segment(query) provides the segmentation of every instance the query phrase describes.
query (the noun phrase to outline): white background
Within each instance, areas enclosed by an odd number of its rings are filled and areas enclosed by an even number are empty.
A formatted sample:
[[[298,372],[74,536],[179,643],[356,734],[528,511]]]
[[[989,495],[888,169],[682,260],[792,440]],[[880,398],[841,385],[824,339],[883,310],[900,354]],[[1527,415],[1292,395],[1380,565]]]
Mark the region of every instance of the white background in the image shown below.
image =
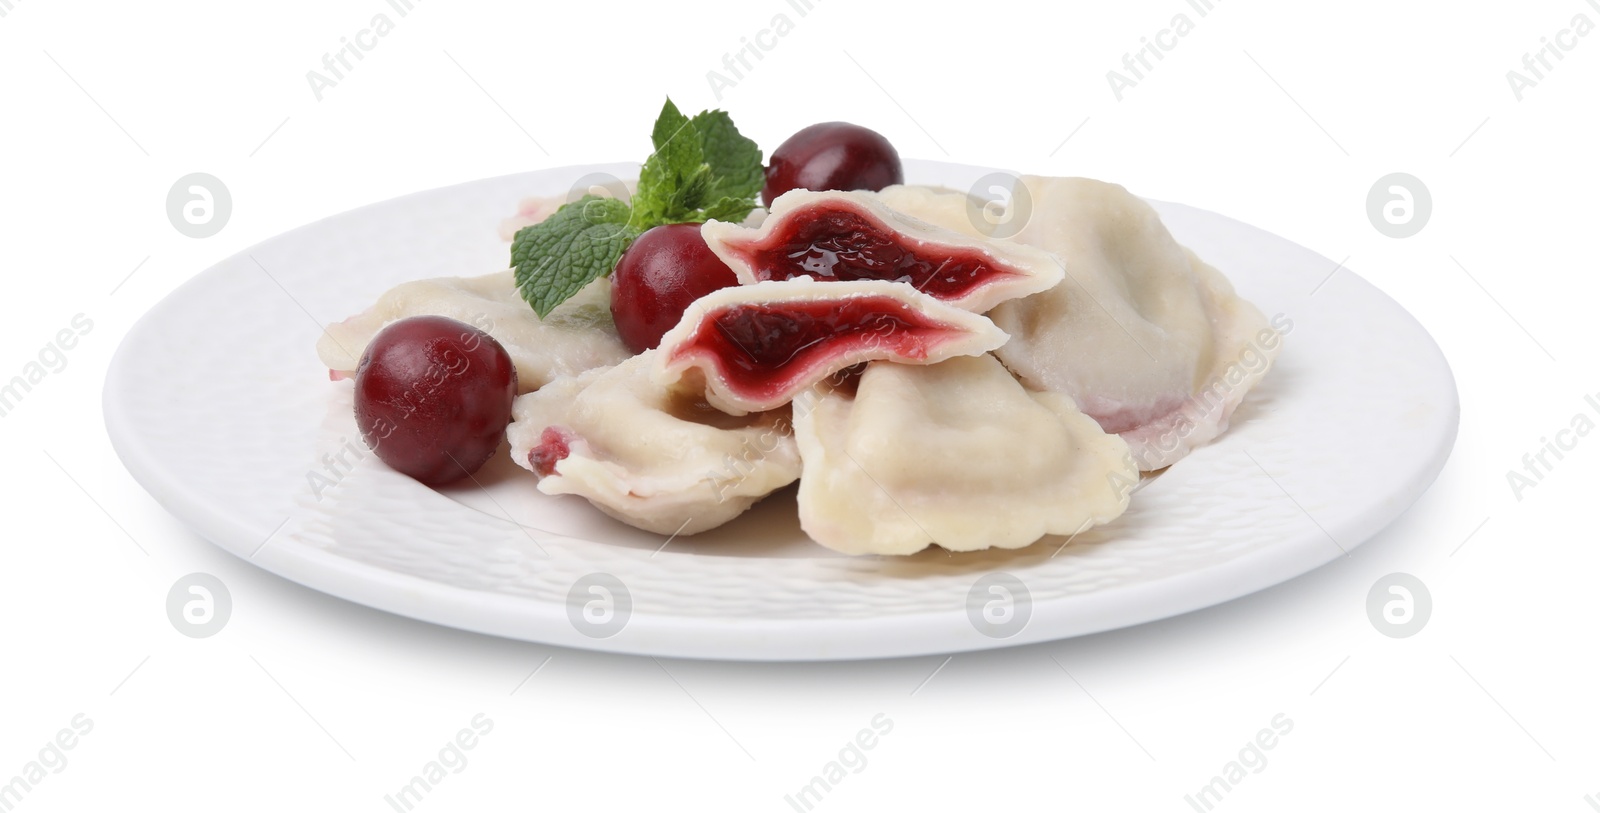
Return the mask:
[[[0,421],[6,532],[0,546],[0,784],[81,712],[95,727],[18,810],[377,810],[479,712],[496,726],[418,809],[667,809],[775,811],[880,712],[895,726],[819,810],[1056,809],[1176,811],[1278,713],[1295,726],[1219,810],[1588,810],[1584,794],[1600,794],[1595,638],[1597,553],[1593,509],[1600,441],[1586,439],[1537,487],[1515,498],[1505,476],[1600,393],[1593,357],[1600,34],[1590,34],[1518,102],[1505,75],[1581,12],[1600,22],[1585,0],[1482,4],[1223,0],[1203,19],[1182,2],[918,5],[823,0],[803,18],[782,0],[687,4],[422,2],[319,102],[305,75],[386,7],[382,0],[88,2],[15,0],[0,23],[0,319],[0,378],[15,375],[78,312],[95,322],[68,362]],[[107,361],[127,327],[165,294],[212,263],[291,227],[359,205],[444,184],[543,167],[644,158],[650,121],[667,93],[687,111],[722,105],[768,151],[801,125],[842,118],[881,130],[908,156],[1113,179],[1144,195],[1216,210],[1298,241],[1375,282],[1427,325],[1452,361],[1464,406],[1460,441],[1440,480],[1400,522],[1346,561],[1222,607],[1135,629],[987,654],[937,658],[804,666],[662,661],[524,645],[428,626],[320,596],[221,553],[162,511],[116,461],[103,430],[99,396]],[[174,632],[163,607],[171,583],[194,570],[217,574],[233,592],[234,618],[220,636],[197,642]],[[198,170],[223,178],[235,199],[231,223],[211,239],[184,238],[168,223],[163,200],[176,178]],[[1394,641],[1375,632],[1363,607],[1372,583],[1395,570],[1418,575],[1433,593],[1434,617],[1417,637]],[[1396,170],[1419,176],[1433,192],[1432,222],[1409,240],[1382,237],[1367,220],[1365,199],[1376,178]],[[1119,102],[1104,75],[1182,11],[1196,28]],[[719,101],[705,75],[781,12],[796,26]]]

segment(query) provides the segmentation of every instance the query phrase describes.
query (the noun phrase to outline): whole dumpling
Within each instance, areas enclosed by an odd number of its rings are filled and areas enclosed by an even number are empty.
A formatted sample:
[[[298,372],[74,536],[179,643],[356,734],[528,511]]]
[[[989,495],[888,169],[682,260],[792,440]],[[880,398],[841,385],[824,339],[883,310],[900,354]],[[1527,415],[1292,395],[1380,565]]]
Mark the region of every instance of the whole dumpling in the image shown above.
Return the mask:
[[[538,391],[517,397],[507,435],[514,461],[541,476],[538,489],[545,494],[576,494],[622,522],[654,533],[688,535],[714,528],[738,516],[766,495],[793,482],[801,472],[787,408],[737,417],[725,414],[692,395],[654,385],[650,373],[658,351],[650,350],[612,368],[559,379]]]
[[[927,367],[878,362],[868,364],[853,394],[844,389],[812,390],[793,402],[795,433],[804,467],[798,497],[802,528],[821,545],[850,554],[912,554],[934,543],[950,551],[1024,547],[1049,534],[1073,535],[1124,513],[1139,473],[1122,439],[1104,432],[1065,395],[1027,392],[992,355],[953,358]]]
[[[517,291],[512,270],[478,277],[429,279],[404,283],[384,293],[372,307],[341,322],[329,325],[317,344],[317,353],[335,379],[352,376],[368,343],[386,325],[401,318],[423,315],[444,316],[476,326],[491,335],[505,348],[516,368],[520,392],[532,391],[559,377],[617,364],[632,355],[618,337],[610,312],[610,281],[597,279],[542,320]]]
[[[993,224],[983,218],[983,202],[964,192],[943,187],[907,184],[895,184],[873,193],[879,201],[892,209],[936,226],[972,237],[991,237],[994,231]]]
[[[1013,338],[995,354],[1031,389],[1067,394],[1108,432],[1123,436],[1142,470],[1165,468],[1225,431],[1234,409],[1265,373],[1279,350],[1281,337],[1257,308],[1237,296],[1228,279],[1176,242],[1152,207],[1120,186],[1087,179],[1023,177],[1032,211],[1015,239],[1053,253],[1064,265],[1067,278],[1049,291],[1000,304],[988,315]]]

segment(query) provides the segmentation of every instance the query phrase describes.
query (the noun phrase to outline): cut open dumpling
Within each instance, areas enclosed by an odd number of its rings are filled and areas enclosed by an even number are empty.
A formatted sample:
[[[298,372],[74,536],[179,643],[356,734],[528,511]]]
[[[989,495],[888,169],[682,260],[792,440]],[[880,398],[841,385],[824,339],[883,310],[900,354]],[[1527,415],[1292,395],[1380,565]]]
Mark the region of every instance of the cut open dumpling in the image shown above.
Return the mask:
[[[576,494],[619,521],[654,533],[689,535],[719,526],[742,513],[762,497],[796,480],[801,468],[786,409],[735,418],[689,395],[653,385],[649,373],[656,351],[649,351],[612,368],[560,379],[515,401],[507,435],[514,461],[541,476],[538,489],[545,494]]]
[[[983,313],[1003,301],[1046,290],[1061,280],[1062,270],[1048,255],[1029,246],[974,237],[911,217],[884,204],[873,192],[791,190],[773,202],[770,214],[757,229],[712,221],[701,227],[708,246],[733,269],[742,284],[807,277],[823,281],[877,280],[905,282],[924,293],[959,308]]]
[[[703,393],[708,402],[733,415],[770,410],[786,404],[798,393],[840,371],[866,361],[891,360],[911,364],[930,364],[953,356],[985,353],[1003,344],[1007,338],[986,317],[947,305],[904,284],[882,281],[824,282],[798,278],[723,288],[692,302],[678,325],[666,333],[659,346],[655,379],[660,386]]]
[[[1232,412],[1269,367],[1280,346],[1280,334],[1255,307],[1237,296],[1227,279],[1176,242],[1151,206],[1119,186],[1088,179],[1023,177],[1032,204],[1027,223],[1013,239],[1050,251],[1063,263],[1067,278],[1051,290],[999,305],[989,316],[1013,338],[995,353],[1029,388],[1068,394],[1107,431],[1124,437],[1143,471],[1164,468],[1225,431]]]
[[[854,392],[815,388],[794,402],[795,433],[804,466],[798,501],[802,528],[821,545],[849,554],[912,554],[934,543],[950,551],[1024,547],[1049,534],[1069,536],[1114,519],[1125,511],[1139,474],[1123,440],[1104,432],[1064,394],[1027,392],[996,359],[986,354],[922,366],[869,363]]]
[[[372,307],[343,321],[329,325],[317,345],[318,356],[336,378],[352,376],[367,345],[382,328],[397,319],[423,315],[445,316],[478,327],[493,336],[506,350],[516,368],[520,392],[535,390],[557,377],[616,364],[632,355],[618,337],[610,313],[610,280],[596,280],[542,321],[517,291],[511,270],[473,278],[446,278],[406,282],[384,293]]]

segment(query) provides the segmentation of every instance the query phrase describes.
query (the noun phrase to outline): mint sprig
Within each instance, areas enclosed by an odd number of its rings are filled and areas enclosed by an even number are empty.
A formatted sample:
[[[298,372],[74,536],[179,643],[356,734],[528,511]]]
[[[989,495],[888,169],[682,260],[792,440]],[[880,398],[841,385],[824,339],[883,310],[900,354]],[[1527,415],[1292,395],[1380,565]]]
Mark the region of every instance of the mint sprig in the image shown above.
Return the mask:
[[[712,110],[687,118],[668,98],[651,131],[654,150],[641,167],[638,190],[630,203],[592,196],[566,204],[547,220],[520,230],[513,240],[512,263],[519,292],[542,318],[595,279],[609,275],[628,246],[636,237],[654,226],[676,223],[700,223],[711,219],[740,222],[757,206],[755,198],[765,182],[761,150],[754,142],[739,133],[726,111]]]
[[[640,232],[629,225],[629,205],[619,200],[590,195],[563,206],[547,220],[519,231],[513,243],[512,254],[515,281],[522,296],[542,319],[596,278],[609,274],[626,248]]]
[[[725,111],[713,110],[700,113],[691,120],[700,141],[703,159],[711,168],[713,183],[710,192],[712,199],[753,199],[759,194],[765,182],[761,150],[755,142],[741,135]]]
[[[754,142],[740,134],[725,111],[704,111],[692,119],[682,114],[669,98],[651,130],[655,151],[642,166],[638,193],[634,198],[631,224],[642,230],[665,223],[703,222],[708,219],[743,220],[756,205],[754,199],[764,183],[761,151]]]

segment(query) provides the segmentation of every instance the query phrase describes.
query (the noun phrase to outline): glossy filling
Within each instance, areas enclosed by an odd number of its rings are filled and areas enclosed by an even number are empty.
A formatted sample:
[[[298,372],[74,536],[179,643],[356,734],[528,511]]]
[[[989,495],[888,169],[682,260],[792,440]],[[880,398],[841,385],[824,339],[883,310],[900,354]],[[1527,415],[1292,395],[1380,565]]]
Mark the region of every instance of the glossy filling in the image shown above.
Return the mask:
[[[703,318],[692,337],[674,350],[674,358],[696,356],[712,358],[728,388],[756,401],[792,388],[809,374],[827,374],[865,358],[925,359],[932,346],[958,332],[948,325],[929,318],[892,296],[858,296],[841,299],[739,305],[716,311]]]
[[[773,232],[755,244],[733,248],[752,269],[757,281],[790,279],[804,276],[826,281],[871,280],[903,281],[936,298],[947,301],[960,299],[1001,277],[1013,275],[979,250],[935,246],[909,239],[854,210],[816,207],[788,217]]]

